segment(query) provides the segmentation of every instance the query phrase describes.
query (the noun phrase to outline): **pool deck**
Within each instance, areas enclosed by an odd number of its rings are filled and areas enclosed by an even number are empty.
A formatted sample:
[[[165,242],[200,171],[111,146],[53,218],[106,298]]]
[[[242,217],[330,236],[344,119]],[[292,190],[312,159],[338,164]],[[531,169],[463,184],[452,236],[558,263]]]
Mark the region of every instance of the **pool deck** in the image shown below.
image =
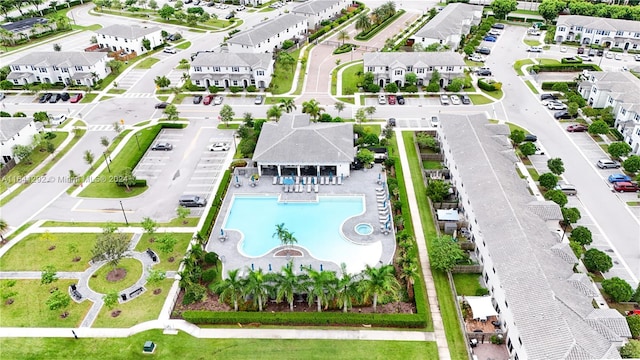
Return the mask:
[[[343,225],[342,232],[351,242],[365,244],[381,241],[382,253],[378,264],[368,264],[372,266],[391,263],[396,249],[393,219],[388,223],[391,232],[385,231],[385,225],[392,216],[386,188],[386,177],[381,165],[376,164],[372,169],[362,170],[352,170],[350,177],[343,178],[341,184],[319,185],[317,194],[312,185],[309,193],[306,184],[303,192],[284,192],[284,185],[273,185],[273,176],[264,176],[256,186],[250,186],[251,182],[248,178],[239,179],[242,185],[236,187],[234,179],[232,180],[218,216],[215,220],[213,231],[206,247],[207,252],[215,251],[220,257],[223,264],[223,276],[226,276],[226,272],[233,269],[242,269],[241,274],[246,274],[252,267],[266,272],[279,270],[292,260],[294,268],[310,266],[315,269],[329,270],[339,272],[340,264],[313,258],[305,248],[296,245],[278,247],[262,257],[246,257],[237,250],[242,235],[237,231],[224,229],[224,236],[221,236],[221,226],[228,212],[234,195],[262,195],[279,196],[279,201],[291,202],[298,201],[317,201],[317,196],[365,196],[365,210],[363,214],[347,219]],[[366,235],[358,234],[355,230],[356,224],[366,223],[372,225],[373,233]],[[279,252],[286,249],[298,250],[303,256],[275,256]],[[382,208],[386,198],[386,208]],[[259,216],[259,210],[255,213]],[[250,223],[252,219],[246,219]]]

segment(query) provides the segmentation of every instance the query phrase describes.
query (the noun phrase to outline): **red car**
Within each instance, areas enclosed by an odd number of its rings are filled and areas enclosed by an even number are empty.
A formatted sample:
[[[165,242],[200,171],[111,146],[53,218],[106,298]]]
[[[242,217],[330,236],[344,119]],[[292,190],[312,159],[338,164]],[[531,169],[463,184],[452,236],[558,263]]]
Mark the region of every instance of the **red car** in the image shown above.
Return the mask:
[[[210,105],[213,100],[213,99],[215,96],[211,94],[204,96],[203,103],[205,105]]]
[[[584,132],[588,130],[588,127],[582,124],[573,124],[575,125],[570,125],[565,129],[569,132]]]
[[[80,101],[83,97],[82,93],[78,93],[70,97],[69,102],[72,103],[76,103]]]
[[[618,192],[639,192],[640,188],[637,184],[629,182],[617,182],[613,184],[613,189]]]
[[[387,103],[390,105],[395,105],[396,103],[396,96],[394,95],[388,95]]]

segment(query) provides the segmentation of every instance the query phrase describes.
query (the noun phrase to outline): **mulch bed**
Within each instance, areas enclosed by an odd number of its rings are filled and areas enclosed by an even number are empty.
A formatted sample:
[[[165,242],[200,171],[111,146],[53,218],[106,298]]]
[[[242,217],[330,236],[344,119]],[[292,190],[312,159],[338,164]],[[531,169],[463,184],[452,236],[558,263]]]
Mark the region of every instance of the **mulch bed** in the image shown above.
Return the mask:
[[[114,318],[119,316],[121,313],[121,311],[119,310],[115,310],[111,312],[111,317],[115,317]]]
[[[106,277],[106,280],[110,282],[116,282],[120,281],[126,277],[127,272],[125,269],[121,268],[117,268],[109,272]]]
[[[159,295],[162,291],[162,289],[160,288],[156,289],[153,291],[154,296],[155,295]]]
[[[51,246],[47,249],[50,251],[57,249],[56,248],[56,246],[54,245],[52,246]]]
[[[275,253],[274,256],[277,257],[299,257],[303,256],[303,253],[301,251],[293,249],[283,249],[285,250],[280,250]]]

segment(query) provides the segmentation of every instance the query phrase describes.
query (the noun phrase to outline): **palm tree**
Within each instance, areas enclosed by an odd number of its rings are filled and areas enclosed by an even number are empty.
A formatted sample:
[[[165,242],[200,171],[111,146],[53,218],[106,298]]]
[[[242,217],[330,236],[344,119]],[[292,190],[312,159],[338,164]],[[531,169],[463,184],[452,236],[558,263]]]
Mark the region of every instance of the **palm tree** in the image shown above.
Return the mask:
[[[249,273],[245,283],[244,284],[243,295],[252,296],[254,305],[258,304],[258,310],[261,312],[268,298],[268,294],[269,286],[266,281],[265,275],[261,269],[256,270],[249,270]]]
[[[372,297],[373,297],[373,311],[376,312],[377,308],[377,303],[379,295],[390,294],[395,296],[400,285],[394,275],[394,269],[392,265],[387,265],[379,267],[370,267],[368,264],[364,272],[365,278],[360,282],[360,287],[364,297],[365,301]]]
[[[268,109],[267,112],[267,119],[274,118],[274,119],[277,123],[282,115],[282,109],[278,105],[274,105]]]
[[[325,109],[321,107],[318,101],[314,99],[312,99],[302,104],[302,112],[304,113],[308,113],[311,117],[314,122],[317,121],[317,117],[319,116],[321,112],[325,110]]]
[[[336,291],[336,283],[337,281],[335,272],[329,271],[317,271],[309,267],[306,270],[309,278],[306,284],[308,288],[308,296],[309,305],[313,304],[314,298],[317,302],[317,311],[322,312],[322,306],[328,306],[329,300],[335,297]]]
[[[280,108],[284,110],[287,113],[289,113],[296,109],[295,100],[289,98],[285,98],[280,100],[280,105],[279,103]]]
[[[337,301],[340,306],[342,306],[344,312],[346,313],[351,306],[352,308],[352,300],[359,296],[358,286],[358,282],[354,276],[350,274],[346,271],[346,264],[342,262],[341,267],[341,277],[337,281],[336,289],[337,297]]]
[[[229,270],[227,274],[228,278],[209,286],[211,291],[219,294],[219,301],[223,303],[225,298],[230,297],[233,299],[234,311],[238,311],[238,300],[242,295],[243,285],[243,279],[240,279],[238,276],[239,269]]]
[[[9,229],[9,225],[8,224],[4,219],[0,219],[0,240],[2,241],[6,240],[4,238],[4,233]]]
[[[345,107],[344,103],[340,102],[336,102],[334,105],[334,107],[338,112],[338,116],[340,115],[341,111],[342,111],[346,108]]]
[[[300,279],[293,270],[293,265],[291,261],[286,266],[282,268],[282,272],[276,275],[276,301],[279,302],[285,299],[289,304],[290,311],[293,311],[294,299],[295,292],[300,288]]]
[[[400,275],[401,279],[405,281],[407,285],[407,291],[410,295],[412,293],[414,284],[415,282],[415,278],[419,276],[419,269],[418,265],[415,260],[415,258],[409,258],[402,268]]]
[[[383,21],[387,19],[385,18],[386,14],[385,9],[382,7],[378,7],[372,11],[372,15],[374,19],[375,24],[378,25],[383,22]]]
[[[337,38],[340,42],[341,40],[343,45],[344,45],[345,41],[350,39],[350,37],[347,31],[346,30],[342,30],[338,33]]]
[[[362,32],[366,32],[370,30],[372,26],[371,19],[365,14],[361,14],[357,19],[355,23],[355,27],[357,30],[361,30]]]

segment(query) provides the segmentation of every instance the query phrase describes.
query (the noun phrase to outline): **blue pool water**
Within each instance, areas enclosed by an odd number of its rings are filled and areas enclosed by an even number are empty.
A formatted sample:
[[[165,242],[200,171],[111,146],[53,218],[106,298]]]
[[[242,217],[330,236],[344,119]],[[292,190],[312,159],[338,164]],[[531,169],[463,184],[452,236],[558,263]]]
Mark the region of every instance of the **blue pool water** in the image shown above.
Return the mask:
[[[240,252],[249,257],[260,257],[281,245],[277,236],[273,236],[277,224],[284,223],[285,228],[292,233],[297,240],[297,245],[306,248],[314,258],[338,263],[346,262],[349,271],[358,271],[364,268],[364,264],[376,264],[380,258],[382,247],[379,242],[368,245],[355,244],[343,238],[340,230],[344,221],[349,218],[364,213],[364,198],[360,196],[338,197],[320,196],[318,202],[297,202],[281,203],[276,196],[234,196],[228,213],[223,225],[223,229],[241,231],[244,237],[239,246]]]

